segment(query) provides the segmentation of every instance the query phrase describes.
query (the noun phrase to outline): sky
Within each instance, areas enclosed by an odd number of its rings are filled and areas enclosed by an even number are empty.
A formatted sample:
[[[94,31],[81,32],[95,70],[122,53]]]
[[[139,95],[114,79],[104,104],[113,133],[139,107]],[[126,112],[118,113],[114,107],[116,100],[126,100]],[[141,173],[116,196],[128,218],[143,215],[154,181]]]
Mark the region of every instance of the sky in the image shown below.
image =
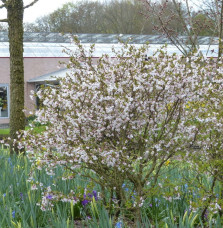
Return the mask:
[[[34,22],[37,18],[48,14],[54,11],[59,8],[64,4],[68,2],[74,2],[78,0],[40,0],[31,7],[26,9],[24,13],[24,22]],[[1,9],[0,12],[0,19],[5,19],[7,14],[5,9]],[[26,5],[33,1],[31,0],[24,0],[24,5]],[[1,4],[1,0],[0,2]]]
[[[68,2],[74,2],[76,1],[68,0],[40,0],[31,7],[26,9],[24,12],[24,22],[31,22],[35,21],[36,18],[42,16],[46,15],[52,12],[60,7],[64,4]],[[32,1],[30,0],[24,0],[24,5]]]

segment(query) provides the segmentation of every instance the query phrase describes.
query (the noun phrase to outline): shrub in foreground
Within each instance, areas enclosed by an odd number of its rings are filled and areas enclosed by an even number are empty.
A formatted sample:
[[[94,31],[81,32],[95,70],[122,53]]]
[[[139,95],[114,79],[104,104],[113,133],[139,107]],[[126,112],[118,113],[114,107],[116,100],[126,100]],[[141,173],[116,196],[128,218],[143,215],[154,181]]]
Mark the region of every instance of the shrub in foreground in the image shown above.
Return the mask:
[[[42,101],[43,107],[35,113],[37,123],[48,124],[45,132],[34,134],[32,129],[24,132],[20,142],[20,147],[25,147],[29,157],[33,162],[33,168],[45,169],[48,175],[54,175],[54,169],[62,165],[64,169],[63,179],[72,179],[80,175],[101,186],[101,196],[106,200],[105,193],[110,199],[105,202],[110,211],[115,210],[117,215],[125,209],[130,217],[140,218],[140,210],[146,199],[156,194],[162,195],[163,188],[168,186],[169,182],[164,176],[166,166],[171,158],[193,154],[198,155],[193,148],[196,137],[197,124],[194,120],[196,113],[193,104],[203,104],[203,97],[208,92],[210,80],[222,72],[214,72],[211,64],[200,56],[193,56],[189,58],[173,55],[169,56],[163,50],[157,51],[151,59],[145,61],[145,56],[149,47],[145,45],[140,48],[131,45],[123,44],[121,51],[117,52],[114,49],[114,58],[104,55],[98,60],[97,65],[93,65],[93,57],[94,45],[89,50],[85,50],[78,40],[74,39],[76,51],[65,50],[71,57],[68,66],[72,71],[66,78],[60,80],[58,88],[47,88],[40,91],[36,94]],[[41,206],[43,210],[50,209],[55,202],[66,200],[74,204],[78,203],[73,191],[69,193],[59,192],[53,184],[43,191]],[[129,195],[125,193],[124,185],[129,189]],[[35,187],[41,187],[41,183]]]

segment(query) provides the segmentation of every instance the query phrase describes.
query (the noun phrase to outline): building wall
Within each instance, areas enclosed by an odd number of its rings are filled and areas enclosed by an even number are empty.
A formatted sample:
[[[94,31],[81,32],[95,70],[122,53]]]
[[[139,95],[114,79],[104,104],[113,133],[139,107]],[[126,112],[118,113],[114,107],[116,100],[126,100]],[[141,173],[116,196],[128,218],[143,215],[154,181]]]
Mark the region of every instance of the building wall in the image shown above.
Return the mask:
[[[49,58],[43,57],[39,58],[37,57],[34,57],[30,58],[24,58],[24,68],[25,90],[25,109],[29,110],[33,110],[35,107],[35,101],[32,101],[30,97],[31,91],[35,89],[35,84],[33,83],[28,83],[27,81],[45,74],[53,72],[59,70],[58,67],[64,68],[65,66],[64,64],[60,64],[59,62],[63,62],[68,63],[69,59],[70,58],[63,58],[47,57]],[[10,81],[10,59],[8,58],[0,58],[0,85],[3,84],[7,84],[9,87]],[[0,124],[7,123],[9,123],[9,118],[1,118],[0,116]],[[28,112],[25,113],[28,114]]]

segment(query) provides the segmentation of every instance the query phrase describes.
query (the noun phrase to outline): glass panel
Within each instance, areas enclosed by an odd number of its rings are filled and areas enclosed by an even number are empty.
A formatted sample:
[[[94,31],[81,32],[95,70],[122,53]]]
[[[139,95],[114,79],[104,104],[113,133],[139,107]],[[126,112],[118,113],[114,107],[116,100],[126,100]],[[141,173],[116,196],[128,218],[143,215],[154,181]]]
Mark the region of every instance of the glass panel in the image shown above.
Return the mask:
[[[7,86],[0,86],[0,117],[7,117],[9,116],[8,109],[8,91]]]

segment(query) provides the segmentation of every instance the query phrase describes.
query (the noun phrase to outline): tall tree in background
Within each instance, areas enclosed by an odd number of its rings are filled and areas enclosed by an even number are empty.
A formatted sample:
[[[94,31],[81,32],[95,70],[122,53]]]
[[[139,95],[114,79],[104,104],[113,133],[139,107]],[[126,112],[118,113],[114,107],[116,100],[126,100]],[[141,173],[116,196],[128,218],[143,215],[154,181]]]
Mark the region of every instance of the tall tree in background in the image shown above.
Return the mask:
[[[25,31],[32,32],[50,32],[73,33],[98,33],[102,32],[102,29],[104,9],[103,4],[99,2],[93,2],[81,1],[83,2],[71,3],[67,3],[53,12],[48,15],[39,18],[33,23],[26,23],[24,26]]]
[[[131,34],[152,34],[153,32],[151,23],[148,22],[144,16],[139,13],[142,11],[142,4],[137,0],[113,0],[102,3],[97,1],[88,1],[84,0],[79,2],[71,3],[66,3],[60,8],[56,10],[48,15],[39,18],[33,23],[26,23],[24,26],[25,31],[32,32],[50,32],[73,33],[108,33],[112,34],[116,33]]]
[[[189,5],[188,0],[185,0],[184,2],[176,0],[167,1],[165,0],[156,1],[138,0],[144,3],[144,11],[142,12],[147,19],[155,18],[154,29],[161,34],[166,36],[182,53],[182,54],[187,55],[197,50],[198,49],[197,34],[193,26],[193,14],[192,10]],[[182,39],[182,35],[183,35],[189,38],[186,41]]]
[[[209,18],[207,14],[206,14],[202,11],[198,11],[193,17],[192,21],[193,23],[193,27],[198,35],[201,36],[207,36],[211,37],[212,36],[216,36],[218,35],[215,28],[215,21],[213,19]]]
[[[7,18],[0,20],[0,22],[7,22],[8,24],[9,45],[10,53],[10,138],[13,140],[17,138],[17,131],[25,129],[25,116],[23,111],[24,109],[24,75],[23,52],[23,17],[24,9],[29,7],[35,4],[39,0],[34,0],[28,5],[24,6],[23,0],[1,0],[2,4],[0,8],[6,8],[7,12]],[[19,151],[17,147],[15,147],[15,152],[18,153]],[[11,153],[13,153],[12,146],[11,148]]]
[[[162,34],[166,36],[185,56],[199,49],[198,36],[203,35],[214,36],[218,35],[219,41],[218,57],[222,57],[223,44],[222,40],[223,36],[223,0],[205,0],[202,2],[198,1],[198,5],[194,9],[192,6],[193,2],[189,0],[179,1],[181,0],[172,0],[168,1],[164,0],[155,1],[147,0],[137,0],[144,4],[144,9],[143,13],[145,17],[155,19],[156,24],[154,24],[154,28]],[[180,27],[180,31],[173,27],[171,24],[175,22]],[[188,40],[182,39],[182,35],[186,36]],[[201,10],[197,10],[198,7]],[[210,39],[210,45],[212,40]]]
[[[219,44],[218,57],[221,57],[223,53],[223,0],[203,0],[202,5],[202,10],[205,15],[211,20],[214,21],[215,26],[212,26],[212,30],[213,28],[215,35],[216,33],[219,39]]]
[[[104,14],[105,32],[108,33],[138,34],[148,34],[153,32],[151,24],[140,14],[140,11],[142,11],[142,5],[139,1],[133,0],[110,0],[110,1],[104,4],[105,12]]]

